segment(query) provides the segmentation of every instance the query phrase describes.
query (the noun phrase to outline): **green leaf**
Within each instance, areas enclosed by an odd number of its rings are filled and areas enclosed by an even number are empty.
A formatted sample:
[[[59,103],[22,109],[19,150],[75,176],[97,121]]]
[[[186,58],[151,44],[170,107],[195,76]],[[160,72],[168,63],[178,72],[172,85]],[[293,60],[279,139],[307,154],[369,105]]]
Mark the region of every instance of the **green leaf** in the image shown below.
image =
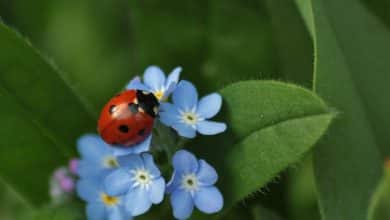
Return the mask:
[[[218,183],[222,190],[225,200],[225,212],[236,203],[242,200],[258,190],[278,175],[278,173],[297,161],[313,146],[326,130],[334,115],[330,113],[325,103],[319,98],[308,90],[289,84],[271,81],[247,81],[233,84],[221,90],[225,102],[222,108],[225,110],[223,120],[227,122],[229,129],[225,134],[200,138],[192,144],[192,150],[196,152],[199,157],[205,158],[216,167],[220,177]]]
[[[369,9],[377,16],[389,27],[390,27],[390,1],[386,0],[363,0],[362,2],[367,5],[368,10]]]
[[[2,105],[0,112],[0,120],[4,126],[0,126],[0,134],[2,138],[0,148],[0,176],[16,190],[26,196],[29,201],[38,205],[48,199],[48,177],[55,167],[65,163],[66,158],[75,154],[75,140],[83,133],[94,130],[95,125],[94,120],[88,112],[83,100],[66,82],[53,66],[48,64],[40,55],[40,54],[15,32],[0,23],[0,47],[2,51],[0,55],[0,101]]]
[[[287,195],[287,200],[288,212],[291,220],[312,220],[321,219],[320,214],[318,203],[318,195],[315,183],[314,170],[312,162],[312,155],[310,154],[302,160],[303,161],[294,168],[290,169],[289,171]]]
[[[257,205],[252,208],[252,209],[254,220],[283,220],[283,218],[282,218],[270,210],[260,205]]]
[[[342,219],[367,219],[370,204],[372,197],[381,175],[381,162],[378,149],[382,149],[383,154],[389,154],[390,137],[388,133],[390,122],[388,115],[390,104],[385,94],[389,94],[390,70],[390,64],[387,57],[390,50],[390,31],[374,17],[356,0],[312,0],[310,5],[309,1],[296,0],[311,31],[313,37],[315,52],[315,67],[314,83],[315,91],[343,113],[331,128],[329,133],[316,150],[314,159],[316,180],[320,198],[321,212],[323,219],[335,220]]]
[[[390,163],[389,159],[386,160],[388,160],[385,165],[385,173],[377,190],[374,197],[371,211],[370,215],[371,215],[373,220],[379,220],[390,219],[390,209],[389,211],[390,203]]]

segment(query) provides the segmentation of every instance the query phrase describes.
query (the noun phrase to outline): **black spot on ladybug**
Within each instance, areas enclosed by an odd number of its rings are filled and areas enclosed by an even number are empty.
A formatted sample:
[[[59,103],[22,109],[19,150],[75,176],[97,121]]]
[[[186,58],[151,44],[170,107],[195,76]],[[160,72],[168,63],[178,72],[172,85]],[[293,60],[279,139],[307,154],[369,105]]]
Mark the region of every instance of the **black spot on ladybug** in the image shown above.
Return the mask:
[[[133,103],[129,103],[128,106],[131,112],[135,114],[136,113],[138,113],[138,105]]]
[[[109,108],[109,112],[110,114],[114,113],[116,105],[115,107],[115,105],[111,105]]]
[[[156,117],[157,115],[154,110],[156,108],[154,107],[159,107],[159,103],[156,97],[151,93],[145,93],[145,92],[141,90],[137,90],[136,96],[140,107],[149,115],[152,117]]]
[[[119,131],[123,133],[127,133],[129,131],[129,127],[126,125],[120,125],[118,129],[119,129]]]
[[[144,136],[145,134],[145,129],[142,129],[138,131],[138,135],[140,136]]]

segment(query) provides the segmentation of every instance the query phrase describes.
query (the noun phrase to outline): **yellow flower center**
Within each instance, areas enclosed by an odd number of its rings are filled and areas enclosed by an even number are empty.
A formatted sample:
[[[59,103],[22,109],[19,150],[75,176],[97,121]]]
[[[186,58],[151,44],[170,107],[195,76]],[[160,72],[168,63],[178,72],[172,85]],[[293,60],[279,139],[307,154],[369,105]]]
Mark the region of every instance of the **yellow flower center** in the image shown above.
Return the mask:
[[[160,101],[161,101],[162,97],[163,99],[164,93],[161,89],[160,91],[156,91],[154,94],[155,97]]]
[[[104,163],[103,161],[105,167],[108,168],[115,168],[119,166],[119,165],[115,157],[111,156],[107,156],[106,158],[105,156]]]
[[[189,192],[198,190],[199,185],[198,180],[195,174],[187,174],[182,177],[182,181],[181,188]]]
[[[130,172],[134,175],[132,179],[135,181],[134,186],[139,186],[142,188],[148,189],[150,185],[152,182],[153,177],[148,170],[142,169],[137,169],[135,170],[131,170]]]
[[[118,204],[119,200],[117,197],[110,196],[105,193],[101,193],[101,199],[104,204],[108,206],[113,206],[117,204]]]
[[[186,112],[182,114],[182,121],[187,124],[191,125],[195,125],[198,121],[198,117],[195,113],[191,112]]]

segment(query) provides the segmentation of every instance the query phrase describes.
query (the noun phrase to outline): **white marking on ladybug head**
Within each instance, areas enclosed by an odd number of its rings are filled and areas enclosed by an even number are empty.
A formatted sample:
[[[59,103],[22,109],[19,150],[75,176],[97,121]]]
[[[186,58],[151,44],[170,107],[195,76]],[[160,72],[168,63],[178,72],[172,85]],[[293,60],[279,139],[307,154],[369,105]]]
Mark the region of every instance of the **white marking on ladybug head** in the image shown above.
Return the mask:
[[[153,109],[154,114],[157,115],[159,111],[159,108],[156,106],[154,106]]]

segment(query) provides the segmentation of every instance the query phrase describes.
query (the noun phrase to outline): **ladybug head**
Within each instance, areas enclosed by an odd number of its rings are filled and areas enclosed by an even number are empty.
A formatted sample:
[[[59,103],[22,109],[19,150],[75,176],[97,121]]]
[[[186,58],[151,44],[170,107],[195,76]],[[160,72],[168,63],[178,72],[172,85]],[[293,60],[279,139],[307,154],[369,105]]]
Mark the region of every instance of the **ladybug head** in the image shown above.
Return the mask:
[[[136,95],[136,97],[138,101],[139,106],[149,115],[154,118],[155,117],[158,115],[159,105],[158,99],[155,97],[153,93],[148,92],[141,90],[137,90]]]

